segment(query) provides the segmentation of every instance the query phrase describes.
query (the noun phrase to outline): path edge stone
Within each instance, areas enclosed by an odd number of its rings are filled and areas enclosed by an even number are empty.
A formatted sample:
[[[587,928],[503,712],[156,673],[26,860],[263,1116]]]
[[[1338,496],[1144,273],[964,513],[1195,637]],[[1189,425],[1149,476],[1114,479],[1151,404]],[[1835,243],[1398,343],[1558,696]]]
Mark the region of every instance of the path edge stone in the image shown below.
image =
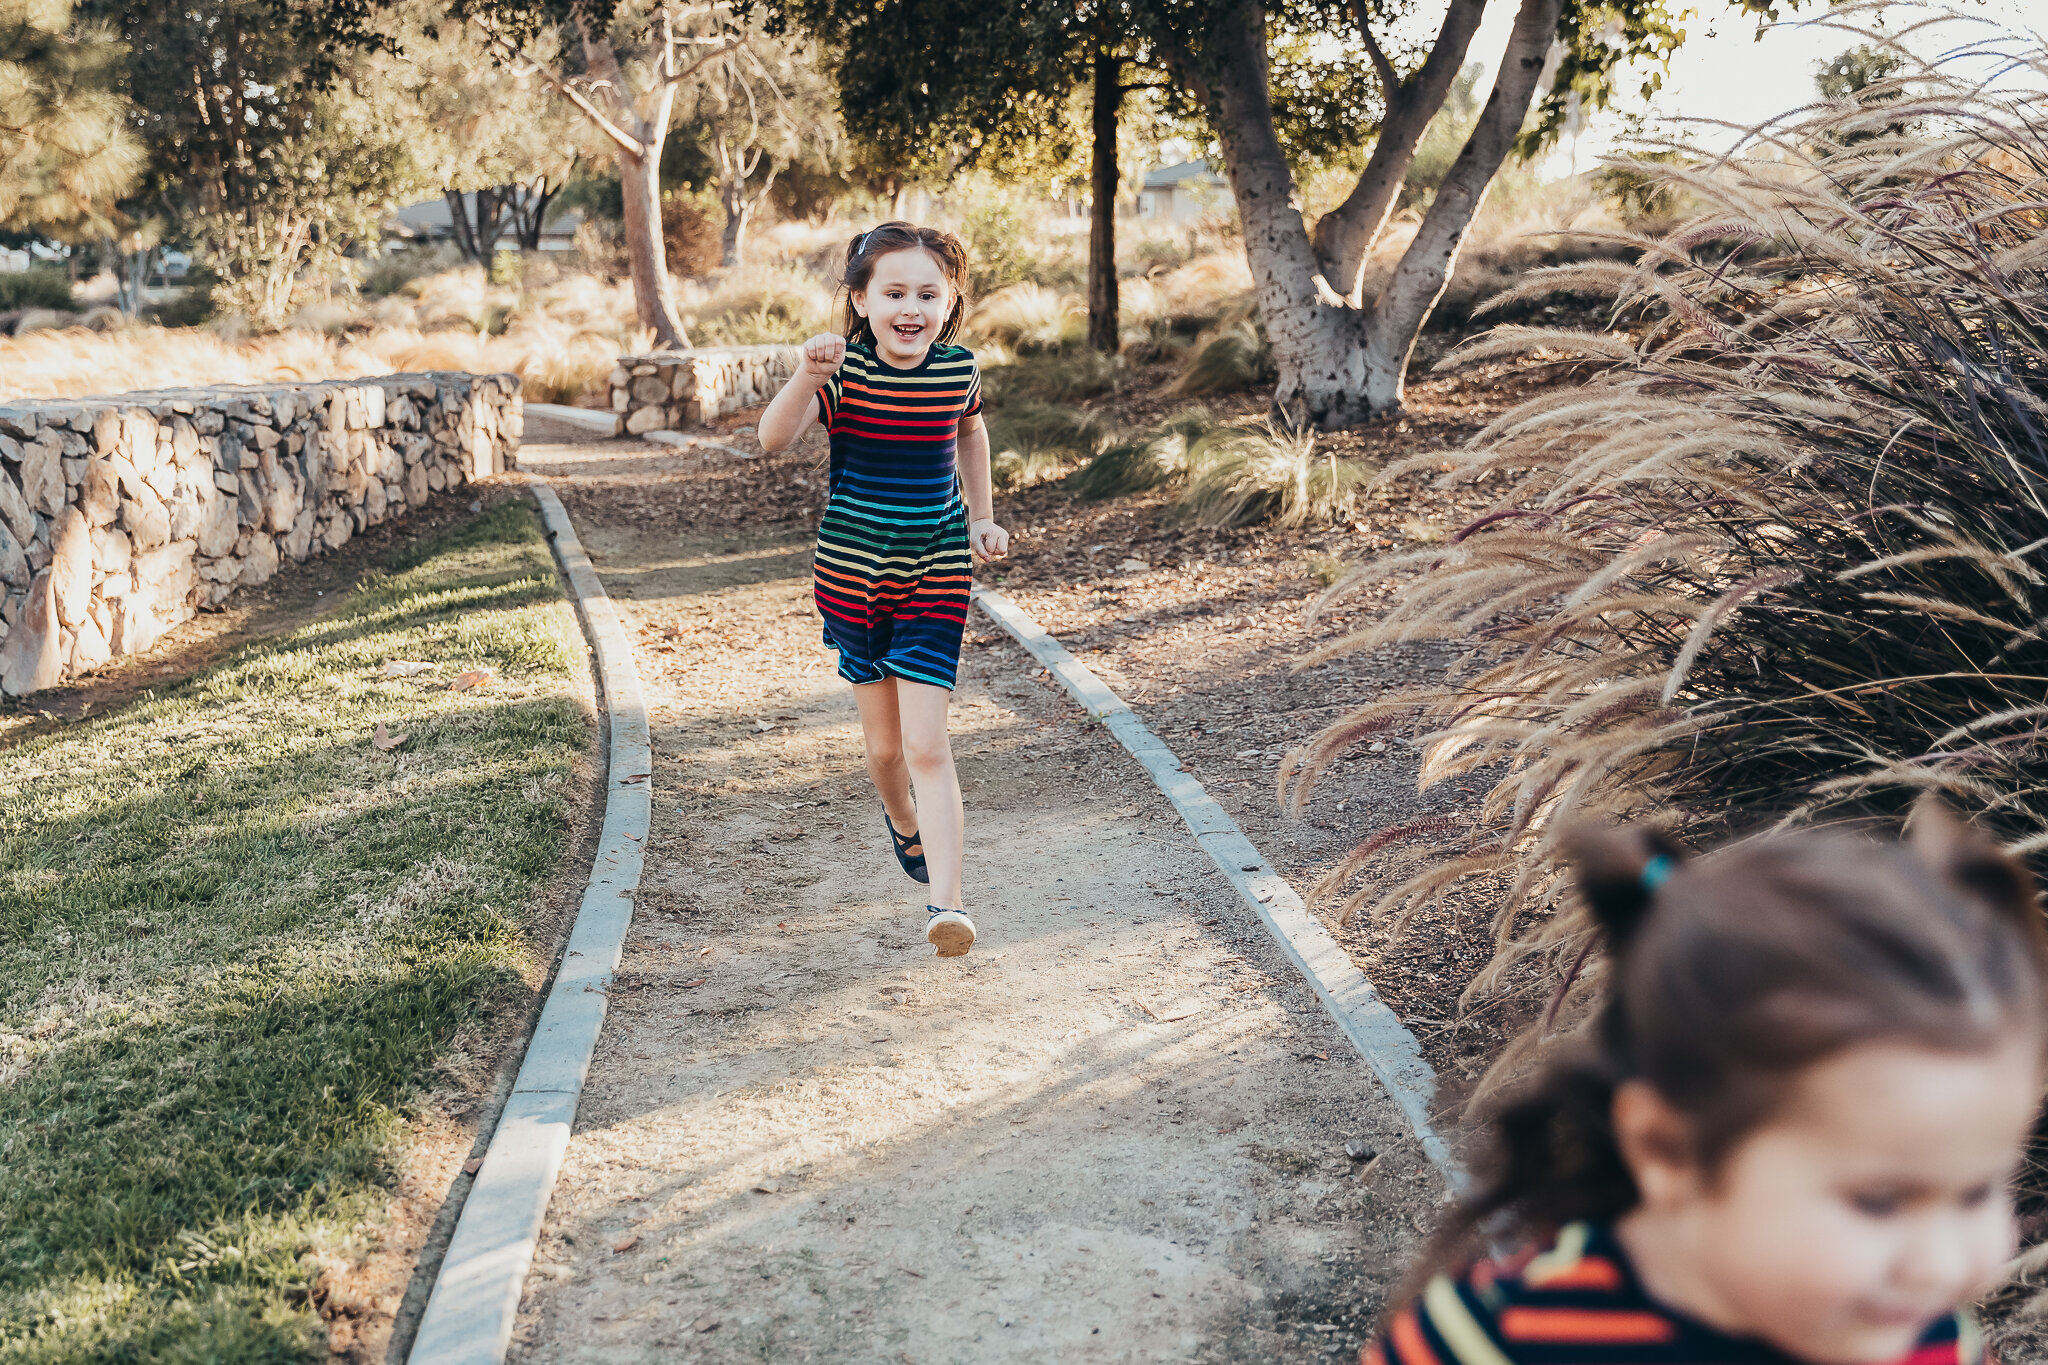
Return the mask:
[[[1198,780],[1184,770],[1181,759],[1109,687],[1018,605],[994,588],[975,587],[972,600],[1047,669],[1091,716],[1101,720],[1179,812],[1199,845],[1281,947],[1401,1111],[1426,1156],[1436,1165],[1453,1191],[1463,1191],[1467,1177],[1433,1124],[1431,1110],[1438,1081],[1418,1042],[1318,918]]]
[[[571,1132],[578,1100],[604,1019],[608,994],[631,920],[651,817],[651,734],[631,642],[556,493],[543,484],[529,484],[595,656],[597,680],[611,731],[604,817],[590,880],[521,1065],[455,1227],[408,1355],[409,1365],[499,1365],[508,1350],[524,1285]]]
[[[523,407],[527,415],[542,417],[580,428],[601,436],[623,435],[623,421],[620,415],[610,412],[550,403],[526,402]]]

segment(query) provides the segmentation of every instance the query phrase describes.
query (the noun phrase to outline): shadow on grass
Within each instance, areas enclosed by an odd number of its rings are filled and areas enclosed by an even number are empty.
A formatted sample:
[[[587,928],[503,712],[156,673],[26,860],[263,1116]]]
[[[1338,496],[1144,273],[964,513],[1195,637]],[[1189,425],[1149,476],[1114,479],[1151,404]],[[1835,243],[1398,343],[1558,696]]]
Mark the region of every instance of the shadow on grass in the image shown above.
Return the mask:
[[[572,676],[580,646],[531,508],[510,502],[431,542],[330,616],[245,648],[178,687],[0,754],[0,1361],[304,1359],[323,1348],[313,1289],[326,1259],[344,1255],[383,1206],[404,1113],[461,1025],[518,991],[536,960],[522,918],[567,848],[571,774],[592,733]],[[388,659],[440,660],[435,682],[384,678]],[[486,691],[448,691],[455,669],[484,666],[498,675]],[[368,742],[377,723],[409,738],[394,752]]]

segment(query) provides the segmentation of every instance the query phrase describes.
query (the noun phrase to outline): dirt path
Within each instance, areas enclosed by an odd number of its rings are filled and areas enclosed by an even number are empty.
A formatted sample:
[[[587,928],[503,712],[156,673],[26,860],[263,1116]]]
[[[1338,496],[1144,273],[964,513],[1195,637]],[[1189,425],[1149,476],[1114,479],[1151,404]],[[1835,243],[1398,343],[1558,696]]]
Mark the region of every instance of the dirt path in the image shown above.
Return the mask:
[[[1391,1104],[1136,767],[1099,728],[1086,727],[1023,653],[978,620],[963,661],[954,732],[970,811],[969,902],[984,935],[970,958],[939,963],[921,938],[922,898],[895,867],[859,767],[858,723],[809,608],[807,527],[703,515],[734,456],[666,453],[634,443],[547,445],[532,431],[521,465],[554,480],[641,649],[656,738],[656,818],[639,912],[514,1344],[518,1361],[830,1359],[873,1362],[1347,1360],[1404,1264],[1437,1188]],[[1341,1148],[1359,1138],[1386,1154],[1361,1170]]]

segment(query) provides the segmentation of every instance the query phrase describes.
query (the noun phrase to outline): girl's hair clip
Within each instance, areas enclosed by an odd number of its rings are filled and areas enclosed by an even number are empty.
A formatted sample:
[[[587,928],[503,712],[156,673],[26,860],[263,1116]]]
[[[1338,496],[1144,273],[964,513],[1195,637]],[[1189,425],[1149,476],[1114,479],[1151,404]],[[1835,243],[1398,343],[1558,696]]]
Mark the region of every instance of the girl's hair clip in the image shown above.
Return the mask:
[[[1668,881],[1676,868],[1676,861],[1671,855],[1660,853],[1648,859],[1639,875],[1640,884],[1646,893],[1654,894]]]
[[[867,236],[871,234],[872,228],[857,235],[850,250],[850,255],[858,256]]]

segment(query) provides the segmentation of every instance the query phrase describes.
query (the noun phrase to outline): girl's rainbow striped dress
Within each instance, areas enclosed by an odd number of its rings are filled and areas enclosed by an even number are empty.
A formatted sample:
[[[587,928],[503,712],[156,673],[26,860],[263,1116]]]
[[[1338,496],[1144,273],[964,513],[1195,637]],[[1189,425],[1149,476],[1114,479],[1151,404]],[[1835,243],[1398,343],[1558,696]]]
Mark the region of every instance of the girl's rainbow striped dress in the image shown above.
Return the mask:
[[[819,529],[815,565],[815,595],[827,643],[839,651],[838,674],[854,684],[876,683],[889,676],[953,688],[972,584],[967,517],[955,470],[959,422],[982,411],[980,380],[973,353],[954,344],[935,344],[915,368],[900,370],[878,357],[871,341],[850,342],[842,366],[818,392],[822,424],[829,436],[831,456],[828,504]]]

